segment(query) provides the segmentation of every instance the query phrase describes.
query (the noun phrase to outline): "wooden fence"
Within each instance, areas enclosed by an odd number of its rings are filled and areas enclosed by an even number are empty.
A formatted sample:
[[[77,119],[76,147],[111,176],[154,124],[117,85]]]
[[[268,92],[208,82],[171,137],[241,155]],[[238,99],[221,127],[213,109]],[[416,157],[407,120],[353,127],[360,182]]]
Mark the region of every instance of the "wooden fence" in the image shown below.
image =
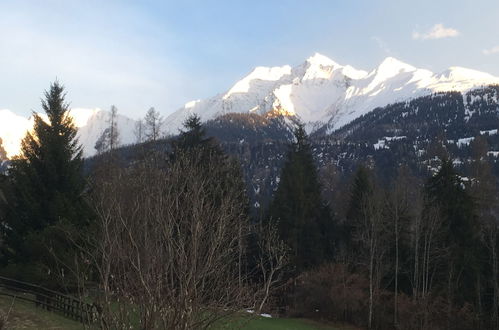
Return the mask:
[[[0,276],[0,295],[8,296],[33,303],[37,306],[53,312],[59,313],[74,320],[84,323],[91,323],[97,320],[98,316],[98,309],[96,305],[84,302],[74,297],[36,285],[3,277]]]

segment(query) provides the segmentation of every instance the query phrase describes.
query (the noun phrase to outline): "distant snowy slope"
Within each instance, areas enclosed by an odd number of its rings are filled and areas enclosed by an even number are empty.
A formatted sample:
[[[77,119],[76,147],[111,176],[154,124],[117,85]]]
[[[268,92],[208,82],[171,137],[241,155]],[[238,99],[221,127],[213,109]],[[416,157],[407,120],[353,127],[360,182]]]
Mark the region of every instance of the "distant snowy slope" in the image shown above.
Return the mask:
[[[188,114],[197,113],[204,121],[229,112],[264,114],[272,110],[291,116],[296,116],[306,123],[309,131],[325,125],[331,130],[337,129],[373,109],[392,103],[441,91],[466,91],[473,88],[493,84],[499,84],[499,78],[488,74],[468,69],[453,67],[438,75],[428,70],[416,68],[391,57],[387,58],[376,68],[368,72],[356,69],[348,65],[341,65],[321,54],[316,54],[294,68],[289,66],[275,67],[257,67],[252,72],[232,86],[228,91],[205,100],[191,101],[165,119],[167,132],[175,134]]]
[[[21,139],[25,136],[26,132],[32,125],[29,120],[21,116],[15,114],[9,110],[5,109],[0,110],[0,137],[3,141],[3,146],[5,149],[9,158],[19,153],[20,149],[20,145]]]
[[[79,109],[81,113],[72,110],[71,114],[75,117],[75,122],[79,128],[78,133],[79,142],[83,145],[84,154],[85,158],[96,154],[95,145],[96,142],[103,132],[109,125],[110,113],[109,111],[97,109],[92,110],[86,109]],[[118,114],[117,118],[118,138],[118,145],[124,145],[134,143],[135,139],[134,130],[136,121],[125,116]],[[77,122],[80,118],[81,122]]]
[[[85,157],[92,156],[96,152],[94,148],[96,142],[108,124],[110,113],[107,111],[99,109],[88,109],[76,108],[69,111],[78,129],[78,138],[83,147],[83,153]],[[9,158],[20,153],[21,141],[28,131],[33,127],[33,117],[27,118],[15,114],[9,110],[0,110],[0,136],[3,140],[3,145]],[[124,116],[118,114],[119,145],[134,143],[135,139],[134,130],[136,121]]]

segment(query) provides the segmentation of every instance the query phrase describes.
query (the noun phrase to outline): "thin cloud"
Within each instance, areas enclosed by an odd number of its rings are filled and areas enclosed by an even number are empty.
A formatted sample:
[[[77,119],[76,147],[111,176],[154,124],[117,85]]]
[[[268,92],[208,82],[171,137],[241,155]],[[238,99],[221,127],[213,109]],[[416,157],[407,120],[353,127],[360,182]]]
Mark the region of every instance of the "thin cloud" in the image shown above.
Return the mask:
[[[383,50],[384,53],[388,54],[392,54],[392,52],[391,50],[384,41],[384,40],[379,37],[376,36],[372,36],[371,39],[372,40],[376,43],[381,50]]]
[[[442,24],[441,23],[434,25],[430,30],[425,33],[421,33],[416,31],[413,32],[412,37],[415,40],[429,40],[440,39],[445,38],[456,37],[460,35],[459,31],[455,29],[446,27]]]
[[[494,47],[493,47],[489,49],[485,49],[481,52],[485,55],[490,55],[499,53],[499,45]]]

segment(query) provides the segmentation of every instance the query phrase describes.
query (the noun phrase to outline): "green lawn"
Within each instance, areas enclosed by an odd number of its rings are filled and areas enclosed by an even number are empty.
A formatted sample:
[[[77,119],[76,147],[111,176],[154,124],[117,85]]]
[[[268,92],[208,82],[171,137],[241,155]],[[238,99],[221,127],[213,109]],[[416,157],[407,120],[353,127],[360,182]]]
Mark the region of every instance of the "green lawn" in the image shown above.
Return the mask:
[[[247,330],[353,330],[353,327],[323,324],[309,320],[301,319],[279,318],[267,318],[258,316],[256,317],[241,317],[240,319],[229,321],[225,321],[223,326],[218,326],[214,327],[214,330],[236,329]]]
[[[265,329],[280,330],[310,330],[314,329],[335,330],[339,330],[340,328],[329,326],[319,324],[308,320],[292,319],[265,318],[259,317],[252,320],[246,325],[241,328],[247,330],[261,330]]]
[[[6,329],[36,329],[43,330],[54,329],[75,330],[83,329],[83,326],[79,323],[68,319],[55,313],[47,311],[37,307],[31,303],[19,300],[13,300],[13,298],[5,296],[0,296],[0,311],[4,314],[8,314]],[[245,315],[240,317],[236,317],[229,321],[223,321],[223,324],[213,327],[214,330],[227,330],[231,329],[252,330],[311,330],[315,329],[322,330],[352,330],[355,328],[321,324],[313,321],[301,319],[271,318],[266,318],[257,316]]]
[[[55,329],[74,330],[79,329],[83,329],[82,323],[75,322],[55,313],[49,312],[36,307],[33,303],[13,299],[13,298],[5,296],[0,296],[0,310],[3,315],[7,315],[7,324],[6,329],[38,329],[42,330]]]

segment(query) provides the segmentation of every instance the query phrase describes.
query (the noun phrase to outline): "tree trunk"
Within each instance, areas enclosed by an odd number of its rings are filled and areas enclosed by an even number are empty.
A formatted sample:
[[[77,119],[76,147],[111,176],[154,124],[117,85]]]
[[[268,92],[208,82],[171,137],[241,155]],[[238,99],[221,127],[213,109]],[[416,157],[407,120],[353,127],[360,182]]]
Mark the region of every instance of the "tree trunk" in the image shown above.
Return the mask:
[[[368,329],[372,329],[373,308],[373,301],[374,281],[373,279],[374,275],[374,254],[372,250],[371,250],[370,255],[369,278],[369,308],[368,325]],[[371,248],[372,248],[372,242],[371,244]]]
[[[499,310],[499,271],[497,251],[496,247],[497,245],[497,229],[493,228],[493,233],[490,234],[491,254],[492,259],[493,291],[493,303],[492,322],[492,327],[499,328],[499,314],[498,316]]]
[[[395,220],[395,255],[396,253],[395,259],[396,257],[395,264],[395,281],[394,296],[395,294],[394,301],[394,325],[396,329],[398,326],[398,285],[399,257],[399,241],[398,220],[398,207],[396,207]]]

